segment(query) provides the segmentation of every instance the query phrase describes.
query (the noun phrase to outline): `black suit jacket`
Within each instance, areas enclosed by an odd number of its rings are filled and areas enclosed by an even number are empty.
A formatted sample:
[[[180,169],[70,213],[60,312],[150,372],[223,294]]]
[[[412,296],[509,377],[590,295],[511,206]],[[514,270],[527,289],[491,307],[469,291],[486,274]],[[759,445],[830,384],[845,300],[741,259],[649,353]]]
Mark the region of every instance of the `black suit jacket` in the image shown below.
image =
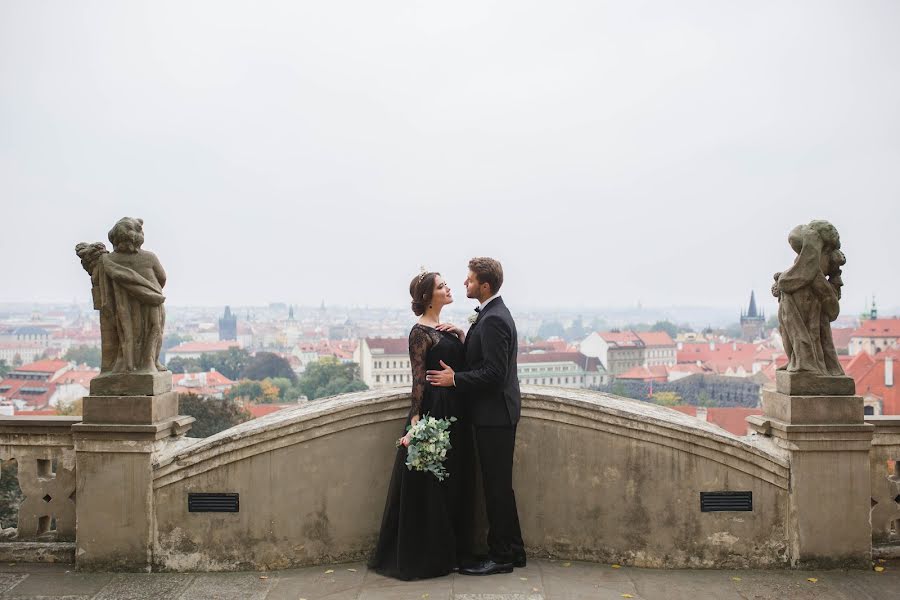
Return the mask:
[[[469,330],[465,342],[465,369],[455,374],[455,383],[458,390],[464,394],[473,425],[492,426],[514,425],[520,420],[521,400],[517,370],[518,337],[516,327],[512,317],[502,298],[498,297],[490,302],[479,314],[478,318]]]

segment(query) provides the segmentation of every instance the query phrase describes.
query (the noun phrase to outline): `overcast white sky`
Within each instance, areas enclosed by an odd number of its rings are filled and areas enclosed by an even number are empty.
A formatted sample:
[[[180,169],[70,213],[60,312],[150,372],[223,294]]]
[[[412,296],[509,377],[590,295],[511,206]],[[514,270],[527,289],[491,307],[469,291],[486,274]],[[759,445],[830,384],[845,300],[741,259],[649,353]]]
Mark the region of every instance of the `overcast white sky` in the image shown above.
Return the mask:
[[[845,312],[859,312],[872,292],[888,306],[900,302],[896,255],[900,210],[900,1],[869,1],[489,1],[127,2],[0,1],[0,185],[3,273],[0,301],[89,299],[88,280],[72,250],[76,242],[102,240],[119,216],[144,217],[147,249],[157,252],[169,274],[168,300],[172,305],[269,303],[407,305],[407,284],[422,263],[447,275],[461,298],[466,261],[475,254],[501,258],[508,276],[503,292],[520,306],[727,305],[744,304],[751,288],[765,298],[773,274],[794,260],[785,238],[792,226],[818,217],[832,220],[840,230],[846,255]]]

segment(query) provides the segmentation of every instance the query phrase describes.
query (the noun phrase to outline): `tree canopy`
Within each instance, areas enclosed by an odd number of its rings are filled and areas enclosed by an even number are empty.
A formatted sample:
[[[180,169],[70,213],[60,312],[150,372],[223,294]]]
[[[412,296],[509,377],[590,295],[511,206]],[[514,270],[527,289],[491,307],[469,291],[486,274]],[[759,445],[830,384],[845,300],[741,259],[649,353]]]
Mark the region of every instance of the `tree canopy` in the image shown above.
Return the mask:
[[[196,419],[189,433],[190,437],[207,437],[251,419],[251,415],[241,404],[233,401],[199,397],[193,394],[179,394],[179,409],[182,414],[192,416]]]
[[[350,392],[365,390],[369,388],[360,378],[358,365],[354,363],[342,363],[332,357],[323,357],[317,361],[309,364],[296,386],[309,400]]]
[[[245,369],[249,363],[251,358],[249,353],[242,348],[232,347],[226,351],[220,352],[202,354],[199,360],[201,371],[209,371],[213,369],[221,373],[226,377],[233,380],[237,380],[242,377]]]
[[[171,372],[175,374],[196,373],[202,371],[200,360],[196,358],[188,358],[177,356],[168,361],[166,366]]]
[[[276,354],[269,352],[257,352],[255,356],[251,357],[242,371],[242,377],[253,380],[262,380],[268,378],[284,378],[289,380],[292,384],[297,382],[297,377],[287,360]]]
[[[63,357],[64,360],[74,362],[78,364],[86,364],[91,367],[96,368],[100,368],[101,358],[101,351],[99,347],[95,347],[83,345],[71,348],[67,351]]]

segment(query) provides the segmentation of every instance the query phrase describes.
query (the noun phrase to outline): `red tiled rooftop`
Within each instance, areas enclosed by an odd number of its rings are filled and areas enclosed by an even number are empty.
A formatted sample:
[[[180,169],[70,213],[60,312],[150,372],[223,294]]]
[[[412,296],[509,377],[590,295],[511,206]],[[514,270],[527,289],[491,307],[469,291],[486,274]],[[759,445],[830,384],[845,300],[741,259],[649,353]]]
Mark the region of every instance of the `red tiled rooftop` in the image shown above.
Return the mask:
[[[642,332],[637,334],[639,338],[647,347],[670,346],[674,346],[675,343],[666,331],[658,331],[656,332]]]
[[[595,370],[599,364],[599,359],[594,357],[589,357],[579,352],[534,352],[530,353],[522,353],[517,355],[517,363],[531,364],[540,363],[563,362],[571,362],[576,364],[588,371]]]
[[[846,351],[849,346],[850,340],[855,330],[852,328],[832,328],[832,337],[835,348],[840,351]]]
[[[40,360],[35,362],[23,365],[17,368],[12,371],[23,372],[46,373],[55,373],[60,370],[69,367],[69,362],[62,360]]]
[[[91,380],[99,375],[99,370],[91,369],[85,369],[77,370],[73,369],[65,372],[55,379],[54,382],[60,384],[66,384],[75,383],[81,385],[87,389]]]
[[[407,338],[366,338],[366,342],[370,350],[382,349],[384,355],[404,355],[408,354],[409,348],[409,342]]]
[[[641,342],[637,335],[631,331],[624,331],[622,332],[599,332],[599,334],[603,340],[610,344],[614,344],[620,346],[638,346]]]
[[[886,337],[893,338],[900,337],[900,318],[889,318],[885,319],[875,319],[863,321],[859,328],[852,332],[852,337]]]
[[[288,408],[295,406],[295,404],[247,404],[243,407],[251,414],[253,418],[257,418]]]
[[[636,366],[617,376],[618,379],[628,379],[635,380],[664,382],[668,380],[668,370],[666,366],[661,365],[655,366]]]
[[[234,381],[226,377],[221,373],[217,371],[207,371],[209,372],[196,373],[173,374],[173,385],[184,385],[190,382],[197,382],[205,378],[206,386],[220,386],[233,385]]]

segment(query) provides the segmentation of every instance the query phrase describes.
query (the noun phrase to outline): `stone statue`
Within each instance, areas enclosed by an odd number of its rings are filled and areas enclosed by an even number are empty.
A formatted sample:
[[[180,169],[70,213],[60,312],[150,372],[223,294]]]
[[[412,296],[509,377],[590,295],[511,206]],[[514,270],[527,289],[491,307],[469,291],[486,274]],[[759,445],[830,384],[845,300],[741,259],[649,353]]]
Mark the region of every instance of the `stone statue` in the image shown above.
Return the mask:
[[[165,321],[163,288],[166,281],[166,275],[157,257],[153,253],[140,249],[144,241],[143,220],[125,217],[119,220],[109,232],[108,237],[114,249],[110,254],[102,242],[77,244],[76,251],[84,267],[91,277],[94,308],[100,311],[101,339],[101,376],[122,373],[154,373],[167,370],[159,361]]]
[[[775,273],[772,294],[779,299],[778,315],[781,333],[789,362],[779,369],[792,373],[806,373],[825,376],[843,376],[844,372],[839,362],[833,342],[830,323],[838,317],[840,311],[839,302],[842,288],[841,267],[846,263],[836,228],[827,221],[815,220],[807,224],[794,227],[787,240],[797,255],[793,265],[784,272]]]

